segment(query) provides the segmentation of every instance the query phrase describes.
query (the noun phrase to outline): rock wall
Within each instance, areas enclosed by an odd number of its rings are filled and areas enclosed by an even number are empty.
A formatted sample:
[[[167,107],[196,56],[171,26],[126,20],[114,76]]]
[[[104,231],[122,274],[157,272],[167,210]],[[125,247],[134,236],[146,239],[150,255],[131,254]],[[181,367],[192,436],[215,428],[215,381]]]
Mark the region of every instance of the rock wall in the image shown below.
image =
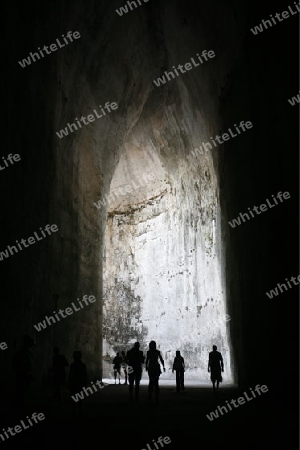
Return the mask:
[[[136,339],[140,342],[143,352],[147,351],[150,340],[155,340],[165,360],[167,371],[161,378],[170,378],[175,351],[179,348],[186,361],[186,378],[195,379],[203,383],[210,381],[207,371],[208,354],[215,343],[224,356],[225,369],[224,380],[229,383],[233,382],[233,364],[226,317],[226,297],[220,265],[221,244],[219,198],[218,188],[211,155],[207,154],[193,156],[192,151],[187,159],[174,154],[170,164],[168,158],[157,158],[164,145],[162,138],[166,130],[157,124],[155,131],[161,138],[160,142],[153,136],[152,147],[136,126],[132,133],[135,145],[130,140],[112,181],[112,192],[119,193],[118,188],[137,184],[134,180],[143,178],[143,170],[151,171],[154,177],[142,190],[138,189],[127,196],[109,197],[108,214],[105,237],[103,276],[104,295],[103,326],[103,347],[105,359],[113,358],[116,351],[128,350]],[[184,123],[175,128],[179,136],[189,135]],[[177,145],[186,151],[187,142],[178,138]],[[166,113],[166,121],[170,122],[172,118]],[[192,168],[202,166],[198,172]],[[104,375],[111,369],[108,365]],[[172,149],[170,139],[167,144]],[[139,135],[142,139],[138,145]]]

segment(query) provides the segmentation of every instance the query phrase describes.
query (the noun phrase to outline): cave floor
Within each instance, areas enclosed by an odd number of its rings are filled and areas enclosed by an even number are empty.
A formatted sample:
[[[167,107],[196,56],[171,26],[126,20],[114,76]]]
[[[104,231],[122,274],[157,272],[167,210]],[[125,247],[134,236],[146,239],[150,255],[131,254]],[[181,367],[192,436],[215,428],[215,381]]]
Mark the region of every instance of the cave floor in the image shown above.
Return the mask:
[[[26,432],[9,439],[5,444],[23,445],[26,441],[36,448],[44,448],[48,444],[50,448],[79,448],[98,445],[103,448],[103,440],[108,440],[104,448],[117,449],[135,449],[156,450],[153,443],[151,448],[145,446],[160,437],[170,436],[172,448],[193,448],[193,442],[198,440],[197,448],[212,449],[221,447],[230,448],[251,448],[266,445],[270,446],[270,441],[277,429],[270,416],[270,411],[274,410],[275,406],[269,392],[235,409],[211,421],[205,416],[216,409],[218,405],[226,405],[225,401],[238,398],[242,393],[231,387],[223,387],[217,396],[213,397],[212,388],[188,386],[184,392],[178,394],[173,386],[161,386],[159,406],[147,400],[147,386],[142,385],[140,389],[140,402],[129,403],[128,385],[109,385],[86,398],[83,402],[83,414],[73,413],[71,400],[68,392],[64,390],[62,406],[53,405],[50,394],[31,405],[30,412],[43,412],[47,419]],[[8,426],[18,423],[22,417],[10,417]]]

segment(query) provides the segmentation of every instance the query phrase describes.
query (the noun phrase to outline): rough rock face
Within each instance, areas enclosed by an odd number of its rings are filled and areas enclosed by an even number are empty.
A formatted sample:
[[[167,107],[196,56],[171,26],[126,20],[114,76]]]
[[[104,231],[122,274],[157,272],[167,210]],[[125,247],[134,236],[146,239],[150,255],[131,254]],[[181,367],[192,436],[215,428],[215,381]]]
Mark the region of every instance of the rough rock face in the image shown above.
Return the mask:
[[[229,341],[226,326],[225,305],[225,294],[220,266],[221,243],[220,238],[220,220],[217,181],[211,160],[204,154],[187,158],[174,154],[171,163],[160,155],[163,144],[155,137],[164,133],[158,125],[148,142],[136,126],[117,167],[111,183],[105,241],[103,273],[104,293],[103,334],[104,354],[113,356],[115,351],[127,350],[136,339],[140,341],[142,350],[147,351],[150,339],[156,340],[165,360],[167,371],[162,377],[170,377],[176,349],[180,349],[186,364],[186,378],[195,378],[203,382],[208,381],[207,370],[208,353],[215,343],[224,356],[226,382],[233,382]],[[202,165],[197,179],[193,172],[193,166]],[[179,135],[187,134],[185,127],[180,126]],[[144,183],[150,170],[153,178]],[[172,149],[174,138],[170,137],[168,145]],[[172,120],[167,113],[165,120]]]

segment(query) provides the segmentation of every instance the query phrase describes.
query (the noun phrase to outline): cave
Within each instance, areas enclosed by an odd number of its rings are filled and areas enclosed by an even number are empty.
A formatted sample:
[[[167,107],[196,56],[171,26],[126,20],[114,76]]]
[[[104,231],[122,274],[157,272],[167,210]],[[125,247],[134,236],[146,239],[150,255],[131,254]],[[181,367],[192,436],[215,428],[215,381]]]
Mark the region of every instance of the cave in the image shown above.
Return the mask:
[[[81,419],[86,429],[101,420],[110,432],[116,428],[114,408],[130,408],[122,429],[131,429],[130,417],[146,431],[137,437],[136,448],[143,448],[159,434],[170,437],[174,445],[184,442],[182,429],[195,434],[199,417],[199,433],[203,433],[203,447],[213,447],[222,441],[220,435],[211,438],[215,429],[223,435],[230,426],[247,431],[246,422],[254,429],[248,444],[276,442],[278,434],[293,434],[297,427],[297,402],[298,304],[296,284],[273,299],[266,295],[277,284],[298,276],[297,230],[298,190],[298,108],[287,101],[297,93],[298,22],[292,16],[256,35],[249,30],[284,7],[283,2],[255,5],[248,0],[178,1],[124,2],[120,0],[69,3],[55,1],[46,6],[34,1],[24,4],[13,2],[6,9],[6,30],[10,40],[5,85],[6,103],[5,140],[0,177],[3,215],[0,252],[2,271],[1,351],[2,421],[5,428],[16,421],[12,408],[14,385],[12,359],[26,334],[34,339],[35,384],[28,400],[51,418],[33,434],[40,446],[48,430],[68,429],[76,443],[84,434],[67,412],[58,414],[49,407],[49,371],[54,347],[59,347],[70,363],[74,349],[82,352],[90,381],[109,378],[115,352],[129,349],[137,339],[146,354],[150,340],[156,340],[168,368],[161,376],[161,404],[156,416],[144,406],[140,415],[127,402],[127,390],[118,398],[108,387],[94,397],[88,417]],[[259,384],[268,386],[269,394],[211,423],[205,417],[216,406]],[[214,344],[221,351],[225,364],[222,396],[218,403],[211,395],[211,383],[207,369],[208,354]],[[186,363],[187,400],[172,397],[172,363],[176,350],[181,350]],[[280,192],[290,194],[272,207],[256,217],[253,208]],[[69,317],[57,316],[73,304]],[[92,427],[91,435],[97,440],[102,434]],[[144,371],[142,387],[145,393],[148,376]],[[45,329],[34,327],[48,317]],[[243,218],[237,226],[229,225],[238,217]],[[32,236],[31,245],[20,244]],[[169,399],[163,410],[163,394]]]
[[[160,379],[172,377],[172,365],[176,349],[180,349],[185,356],[186,379],[206,381],[208,354],[215,342],[222,353],[226,370],[226,381],[233,384],[232,366],[227,328],[227,319],[223,280],[221,276],[221,248],[219,195],[216,176],[211,155],[204,155],[203,158],[175,156],[172,150],[176,145],[176,140],[170,136],[166,147],[172,151],[171,156],[157,154],[160,147],[154,135],[144,131],[151,112],[147,112],[146,117],[141,117],[129,136],[111,182],[110,192],[105,198],[107,205],[100,201],[100,207],[107,206],[107,221],[104,239],[103,280],[103,356],[110,361],[117,351],[128,350],[128,345],[138,340],[145,353],[151,339],[158,342],[169,370]],[[163,131],[157,126],[154,134],[163,135]],[[107,378],[112,367],[108,366],[104,374]],[[163,130],[169,125],[162,124]],[[190,175],[196,171],[197,177]]]

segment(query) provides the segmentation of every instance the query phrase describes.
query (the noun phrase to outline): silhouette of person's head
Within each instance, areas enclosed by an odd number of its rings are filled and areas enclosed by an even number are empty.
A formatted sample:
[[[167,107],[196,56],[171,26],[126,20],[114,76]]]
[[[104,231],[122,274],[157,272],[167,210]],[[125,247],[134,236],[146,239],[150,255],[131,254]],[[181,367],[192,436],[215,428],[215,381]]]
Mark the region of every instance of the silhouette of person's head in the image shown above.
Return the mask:
[[[149,344],[149,349],[152,350],[156,350],[156,342],[155,341],[151,341]]]
[[[140,347],[140,343],[139,342],[135,342],[134,347],[135,350],[138,351]]]
[[[177,358],[179,356],[181,356],[180,353],[179,349],[177,352],[176,350],[176,354]]]
[[[34,341],[30,336],[26,335],[25,335],[23,339],[23,344],[25,348],[29,348],[33,346],[34,346]]]
[[[124,357],[125,355],[125,351],[123,351],[121,352]]]
[[[215,345],[213,345],[213,351],[217,351],[217,346]]]
[[[56,348],[53,348],[53,351],[54,355],[58,356],[60,352],[60,349],[58,347],[54,347]]]
[[[80,361],[82,357],[82,353],[79,351],[74,351],[73,353],[73,357],[74,361]]]
[[[119,352],[116,352],[116,356],[119,356]]]

